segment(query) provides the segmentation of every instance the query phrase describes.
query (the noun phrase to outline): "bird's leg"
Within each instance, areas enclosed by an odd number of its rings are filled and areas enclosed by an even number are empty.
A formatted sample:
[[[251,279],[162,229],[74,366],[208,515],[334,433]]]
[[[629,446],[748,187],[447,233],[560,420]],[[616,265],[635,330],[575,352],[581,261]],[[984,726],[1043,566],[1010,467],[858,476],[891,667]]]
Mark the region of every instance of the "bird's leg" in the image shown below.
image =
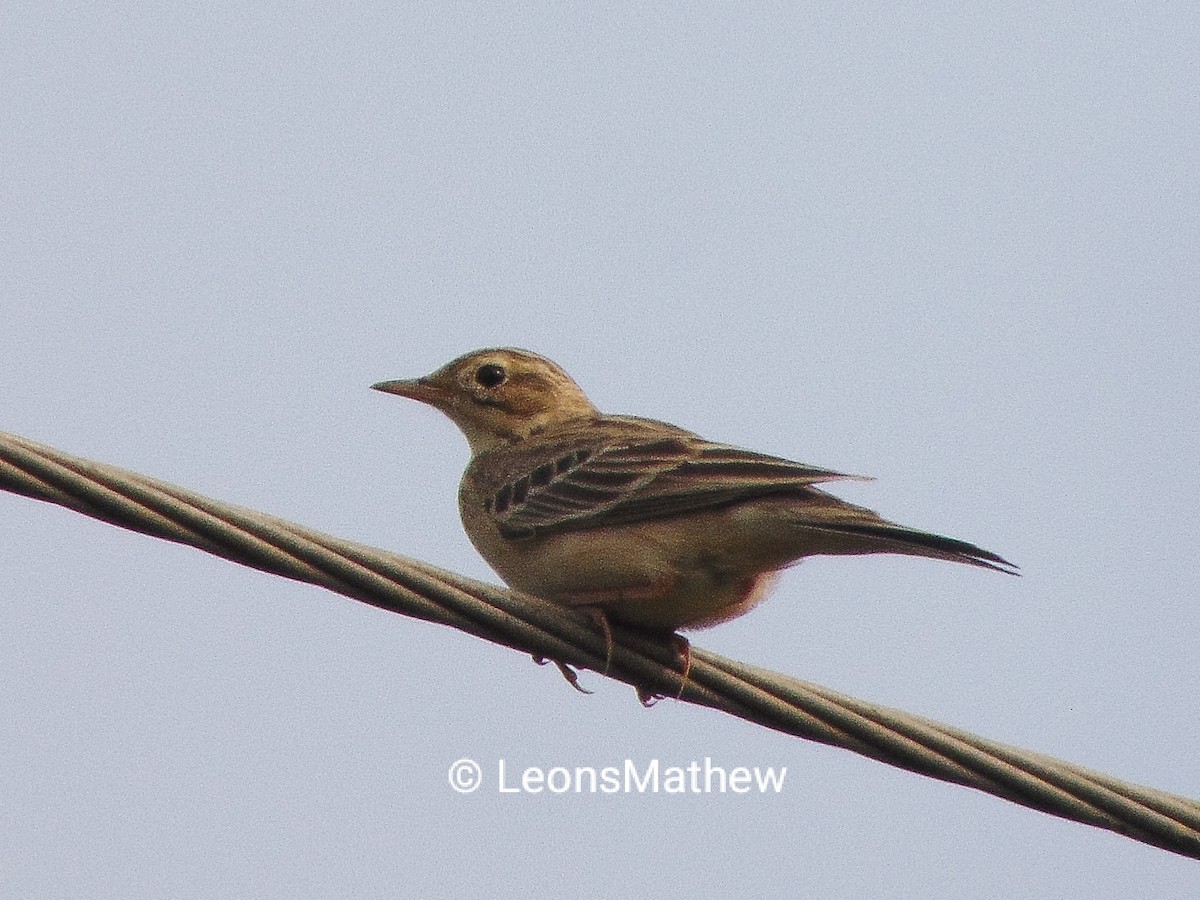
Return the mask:
[[[682,664],[681,679],[679,689],[676,695],[676,700],[681,699],[688,682],[692,665],[692,660],[689,640],[676,632],[670,637],[676,648],[676,652]]]
[[[623,603],[656,601],[668,595],[678,586],[678,576],[667,575],[659,578],[648,584],[611,589],[571,593],[565,599],[566,604],[578,609],[597,625],[606,640],[606,654],[603,674],[607,676],[611,667],[614,644],[613,633],[606,609]]]
[[[602,674],[608,676],[610,672],[615,644],[614,636],[606,605],[611,603],[633,599],[646,600],[657,599],[675,588],[676,579],[665,578],[645,587],[571,595],[571,605],[595,624],[605,639],[605,662]],[[689,680],[692,662],[689,641],[680,634],[669,632],[664,635],[662,631],[642,632],[648,636],[672,646],[680,667],[681,680],[675,699],[681,699]],[[645,706],[650,707],[663,696],[647,688],[635,686],[639,700]],[[563,663],[555,661],[565,678],[578,690],[585,693],[592,693],[579,686],[577,673]],[[547,660],[535,658],[541,665]]]
[[[602,674],[607,676],[611,666],[614,644],[612,629],[606,613],[598,607],[584,607],[581,611],[592,621],[597,624],[605,639],[606,649],[604,670]],[[557,660],[551,660],[534,654],[533,659],[539,665],[545,665],[549,662],[553,661],[565,679],[578,691],[585,694],[594,693],[580,685],[578,675],[575,669],[563,662]]]
[[[581,611],[592,621],[597,624],[605,639],[606,649],[604,670],[602,674],[607,676],[611,666],[614,644],[612,629],[605,612],[598,607],[584,607]],[[594,692],[582,687],[579,682],[577,671],[562,661],[552,660],[567,681],[578,691],[585,694],[590,694]],[[539,665],[544,665],[552,661],[534,654],[534,661]]]
[[[684,637],[677,633],[671,633],[666,639],[667,643],[673,646],[677,660],[681,667],[681,679],[679,689],[675,696],[676,699],[681,699],[689,679],[692,663],[691,659],[690,642]],[[644,687],[638,687],[637,692],[638,698],[642,705],[648,708],[652,706],[664,696]]]
[[[583,612],[597,625],[605,638],[606,648],[604,669],[602,674],[607,676],[611,667],[614,645],[614,640],[611,625],[604,610],[598,607],[584,607]]]

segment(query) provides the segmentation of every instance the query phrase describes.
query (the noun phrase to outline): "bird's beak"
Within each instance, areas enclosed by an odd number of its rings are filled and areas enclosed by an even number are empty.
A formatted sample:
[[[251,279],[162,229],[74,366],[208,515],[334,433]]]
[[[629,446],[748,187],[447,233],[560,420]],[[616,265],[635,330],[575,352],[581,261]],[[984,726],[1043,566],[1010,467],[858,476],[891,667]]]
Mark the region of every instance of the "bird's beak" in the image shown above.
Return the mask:
[[[437,406],[445,395],[443,390],[425,378],[382,381],[372,385],[372,389],[409,398]]]

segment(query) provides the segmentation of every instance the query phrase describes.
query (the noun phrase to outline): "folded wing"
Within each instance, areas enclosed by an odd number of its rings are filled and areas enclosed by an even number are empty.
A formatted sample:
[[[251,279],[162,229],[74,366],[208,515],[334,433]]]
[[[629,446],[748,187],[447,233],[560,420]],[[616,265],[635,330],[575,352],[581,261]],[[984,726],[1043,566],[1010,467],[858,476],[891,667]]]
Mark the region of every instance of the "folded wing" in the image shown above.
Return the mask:
[[[686,434],[565,449],[551,460],[544,460],[520,475],[505,482],[490,500],[491,512],[505,537],[514,538],[632,523],[726,505],[758,497],[786,493],[801,493],[817,483],[857,477],[706,441]]]

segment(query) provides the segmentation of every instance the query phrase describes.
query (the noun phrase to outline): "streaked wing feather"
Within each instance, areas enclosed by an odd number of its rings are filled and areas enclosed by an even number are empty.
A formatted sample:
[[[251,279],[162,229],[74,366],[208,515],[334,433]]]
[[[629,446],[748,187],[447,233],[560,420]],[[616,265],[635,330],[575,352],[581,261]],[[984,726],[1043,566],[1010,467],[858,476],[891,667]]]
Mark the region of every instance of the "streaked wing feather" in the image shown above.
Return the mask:
[[[513,538],[629,523],[676,515],[776,493],[795,491],[830,480],[856,477],[682,435],[578,449],[506,483],[495,495],[491,508],[503,535]]]

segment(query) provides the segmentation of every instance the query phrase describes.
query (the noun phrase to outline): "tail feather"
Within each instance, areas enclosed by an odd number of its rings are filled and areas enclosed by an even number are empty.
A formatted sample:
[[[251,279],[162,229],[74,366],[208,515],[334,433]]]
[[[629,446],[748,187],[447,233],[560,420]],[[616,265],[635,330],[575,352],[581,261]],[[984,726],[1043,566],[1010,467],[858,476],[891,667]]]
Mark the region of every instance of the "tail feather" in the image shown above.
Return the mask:
[[[1018,575],[1017,566],[998,555],[965,541],[908,528],[881,520],[880,522],[814,522],[811,527],[833,534],[852,535],[879,539],[882,544],[879,552],[889,552],[938,558],[978,566],[1012,575]]]

